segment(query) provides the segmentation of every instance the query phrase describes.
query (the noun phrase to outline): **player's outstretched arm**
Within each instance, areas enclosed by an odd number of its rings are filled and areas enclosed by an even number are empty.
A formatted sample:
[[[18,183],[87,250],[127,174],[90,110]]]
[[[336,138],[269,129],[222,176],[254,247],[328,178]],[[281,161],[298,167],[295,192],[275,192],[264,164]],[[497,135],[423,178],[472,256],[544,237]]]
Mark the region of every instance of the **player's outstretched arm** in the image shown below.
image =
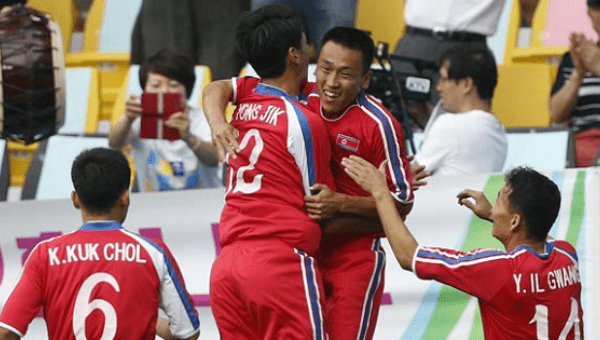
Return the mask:
[[[18,340],[21,338],[17,334],[3,327],[0,327],[0,340]]]
[[[385,162],[380,166],[379,170],[370,163],[360,157],[353,155],[342,160],[342,164],[350,177],[357,182],[358,185],[373,196],[383,227],[384,231],[387,236],[394,253],[402,268],[408,270],[412,270],[412,262],[418,243],[407,228],[395,206],[394,201],[389,193],[385,173],[387,162]]]
[[[169,322],[166,318],[158,317],[156,328],[156,334],[163,339],[168,340],[195,340],[199,338],[200,332],[198,332],[190,337],[183,339],[178,338],[172,335],[172,334],[169,328]]]
[[[475,213],[478,217],[486,220],[492,222],[492,207],[489,201],[481,191],[477,191],[466,189],[457,194],[458,203],[467,207]]]
[[[235,158],[239,149],[238,140],[239,133],[232,125],[227,122],[225,117],[227,104],[233,97],[233,86],[231,80],[218,80],[212,82],[205,86],[202,94],[203,110],[211,129],[213,143],[219,156],[219,160],[223,161],[227,152]]]
[[[370,196],[365,197],[361,196],[353,196],[336,192],[324,184],[315,184],[310,189],[316,193],[305,197],[305,203],[310,216],[320,221],[324,233],[330,235],[337,235],[360,236],[367,235],[383,231],[374,199]],[[412,208],[412,203],[407,204],[394,200],[396,207],[402,218],[406,217]]]

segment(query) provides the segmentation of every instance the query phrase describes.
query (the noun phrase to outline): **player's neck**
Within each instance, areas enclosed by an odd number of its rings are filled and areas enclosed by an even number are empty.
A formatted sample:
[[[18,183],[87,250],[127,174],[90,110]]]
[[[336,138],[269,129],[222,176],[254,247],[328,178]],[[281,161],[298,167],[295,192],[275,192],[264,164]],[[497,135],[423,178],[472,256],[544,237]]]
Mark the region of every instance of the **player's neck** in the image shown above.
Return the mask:
[[[301,81],[298,76],[291,72],[287,71],[281,76],[276,78],[269,78],[261,80],[265,84],[276,87],[282,90],[288,94],[294,96],[298,97],[300,90],[300,85]]]
[[[506,247],[507,252],[509,253],[513,251],[517,246],[526,246],[534,251],[539,254],[544,254],[546,251],[546,244],[545,242],[527,238],[516,242],[512,242],[512,244],[508,244]]]

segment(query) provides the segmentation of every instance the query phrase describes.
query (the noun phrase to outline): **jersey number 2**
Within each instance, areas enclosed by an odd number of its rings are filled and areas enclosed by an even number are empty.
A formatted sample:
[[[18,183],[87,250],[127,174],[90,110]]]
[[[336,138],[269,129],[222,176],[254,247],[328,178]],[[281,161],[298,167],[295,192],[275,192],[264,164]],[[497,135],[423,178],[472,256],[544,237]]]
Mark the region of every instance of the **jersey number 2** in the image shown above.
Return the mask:
[[[100,299],[96,299],[89,301],[91,293],[95,286],[101,283],[107,283],[111,285],[116,292],[120,292],[120,287],[113,275],[106,273],[96,273],[91,275],[84,281],[77,294],[73,314],[73,331],[77,340],[87,340],[85,328],[87,318],[95,309],[99,309],[104,315],[105,322],[101,340],[111,340],[115,338],[117,327],[117,316],[114,307],[107,301]]]
[[[576,299],[571,298],[571,308],[569,317],[558,338],[558,340],[566,340],[567,336],[570,332],[573,327],[574,329],[574,340],[581,340],[581,324],[578,312],[579,307]],[[548,307],[540,304],[541,305],[536,305],[536,312],[529,324],[536,323],[537,335],[537,340],[549,340]]]
[[[244,136],[240,144],[240,150],[241,150],[247,147],[251,138],[254,138],[255,144],[248,159],[249,164],[238,168],[236,175],[234,169],[230,168],[228,190],[231,190],[233,178],[235,177],[236,181],[233,189],[233,193],[240,192],[246,194],[251,194],[261,189],[263,173],[254,176],[251,181],[247,182],[244,179],[244,174],[246,171],[255,169],[255,166],[259,159],[264,147],[264,142],[258,130],[256,129],[250,129]]]

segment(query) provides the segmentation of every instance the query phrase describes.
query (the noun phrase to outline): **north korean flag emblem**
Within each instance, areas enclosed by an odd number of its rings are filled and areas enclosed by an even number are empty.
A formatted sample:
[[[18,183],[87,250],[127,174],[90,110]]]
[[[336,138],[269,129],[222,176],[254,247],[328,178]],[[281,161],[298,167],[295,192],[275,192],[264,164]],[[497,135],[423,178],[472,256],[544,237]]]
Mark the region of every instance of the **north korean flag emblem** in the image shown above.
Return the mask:
[[[356,139],[342,134],[338,134],[337,137],[336,142],[337,146],[355,152],[357,151],[360,143],[360,141]]]

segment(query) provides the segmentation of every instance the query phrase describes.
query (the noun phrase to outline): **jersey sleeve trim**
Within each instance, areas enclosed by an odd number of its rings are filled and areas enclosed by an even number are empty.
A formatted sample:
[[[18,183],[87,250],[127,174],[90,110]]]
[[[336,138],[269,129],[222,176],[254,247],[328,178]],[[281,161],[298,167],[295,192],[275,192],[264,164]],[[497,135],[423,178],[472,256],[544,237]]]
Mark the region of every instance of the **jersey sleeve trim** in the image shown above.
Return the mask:
[[[412,258],[412,271],[418,278],[418,272],[417,274],[416,267],[417,257],[419,252],[422,248],[422,246],[420,245],[418,245],[417,248],[416,248]]]
[[[413,195],[411,186],[407,179],[407,174],[404,168],[404,163],[402,159],[400,142],[405,142],[397,134],[390,117],[384,110],[377,101],[370,97],[362,94],[359,102],[361,107],[366,114],[378,124],[387,158],[389,161],[389,168],[395,190],[392,194],[396,200],[405,203],[410,203],[413,199]]]
[[[12,332],[16,334],[20,337],[22,338],[24,335],[25,334],[21,332],[17,329],[5,323],[1,322],[0,323],[0,327],[6,328],[7,329]]]
[[[166,266],[167,272],[169,277],[172,281],[179,298],[185,310],[189,322],[195,331],[186,335],[190,336],[196,333],[200,326],[200,322],[195,312],[193,303],[189,297],[185,288],[182,282],[179,278],[169,257],[161,247],[155,243],[141,236],[124,229],[123,232],[135,239],[149,252],[156,266],[162,260]],[[157,251],[161,258],[159,259],[155,258]],[[181,336],[184,334],[174,334],[174,335]],[[152,253],[151,249],[155,250]],[[148,247],[153,247],[149,249]],[[158,267],[156,267],[158,272]]]

